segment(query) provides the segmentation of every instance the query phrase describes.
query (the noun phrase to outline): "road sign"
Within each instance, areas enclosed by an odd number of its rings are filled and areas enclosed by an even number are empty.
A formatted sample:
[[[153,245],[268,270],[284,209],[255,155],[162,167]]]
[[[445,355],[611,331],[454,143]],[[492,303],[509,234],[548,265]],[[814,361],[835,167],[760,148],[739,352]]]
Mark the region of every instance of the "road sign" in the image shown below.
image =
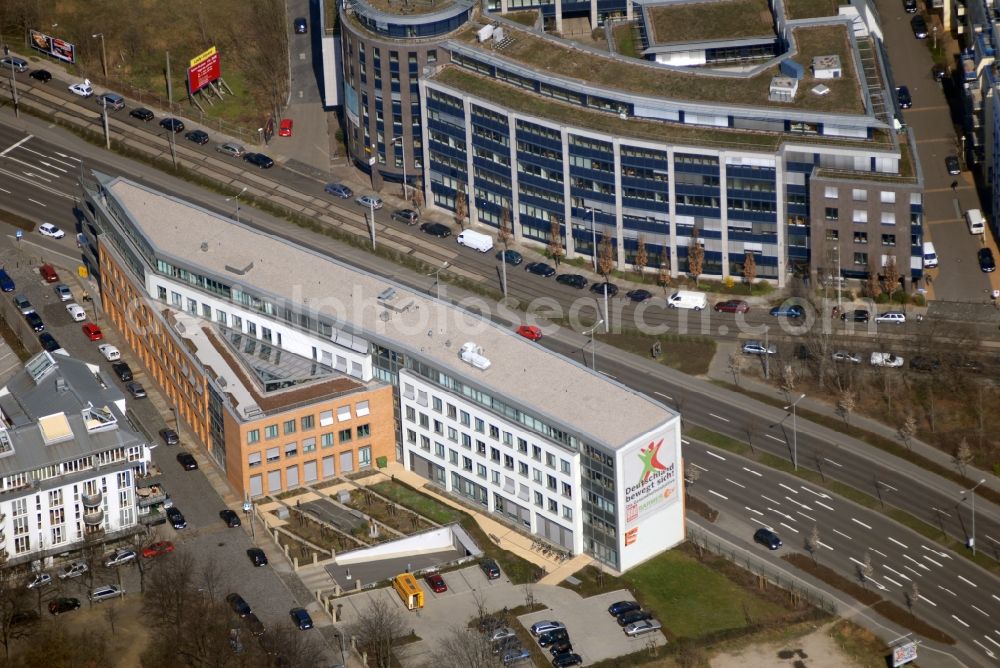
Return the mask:
[[[20,230],[20,229],[16,231],[16,239],[19,240],[23,238],[23,230]]]

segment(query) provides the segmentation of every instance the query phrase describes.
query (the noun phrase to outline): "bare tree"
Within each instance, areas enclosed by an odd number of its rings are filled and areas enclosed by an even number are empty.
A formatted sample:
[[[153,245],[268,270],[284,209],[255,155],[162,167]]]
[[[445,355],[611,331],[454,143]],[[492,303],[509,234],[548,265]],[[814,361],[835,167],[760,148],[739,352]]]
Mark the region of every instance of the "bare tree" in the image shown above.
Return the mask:
[[[460,229],[464,229],[465,220],[468,212],[465,189],[465,183],[459,183],[455,195],[455,207],[454,218],[456,223]]]
[[[150,546],[155,540],[155,534],[147,527],[143,527],[143,530],[130,535],[128,541],[128,547],[135,552],[137,556],[134,562],[138,570],[140,578],[140,592],[145,593],[146,575],[157,562],[144,560],[142,557],[143,550]]]
[[[862,585],[866,587],[867,581],[874,576],[874,568],[871,561],[870,553],[866,551],[865,553],[863,562],[857,565],[858,575]]]
[[[645,238],[643,235],[639,235],[637,242],[637,247],[634,264],[636,270],[639,275],[641,282],[645,283],[645,269],[648,263],[648,256],[646,246]]]
[[[805,547],[810,553],[815,564],[817,562],[816,555],[821,546],[820,534],[817,526],[814,525],[805,539]]]
[[[697,227],[693,227],[688,248],[688,256],[689,272],[695,280],[696,285],[698,285],[699,277],[703,270],[704,250],[703,246],[700,244]]]
[[[661,250],[659,260],[658,279],[658,283],[663,289],[665,294],[671,282],[670,267],[670,257],[665,244]]]
[[[779,385],[781,389],[786,395],[786,399],[790,399],[790,393],[794,391],[797,380],[797,373],[794,366],[787,363],[782,365],[779,378]]]
[[[878,273],[874,264],[870,264],[868,270],[868,275],[865,280],[866,290],[868,296],[873,300],[877,298],[881,294],[882,290],[879,280]]]
[[[916,433],[917,427],[917,419],[911,414],[908,413],[898,431],[900,437],[906,447],[909,448],[911,444],[912,440]]]
[[[919,599],[920,595],[919,587],[917,581],[912,581],[909,592],[905,593],[907,606],[910,611],[912,617],[913,613],[913,609]]]
[[[973,456],[971,449],[966,438],[962,438],[956,447],[953,456],[953,462],[963,476],[967,475],[967,471],[968,465],[972,462]]]
[[[685,481],[688,486],[692,486],[700,479],[701,471],[697,466],[690,464],[684,459],[684,467]]]
[[[501,211],[500,221],[496,236],[497,242],[506,250],[508,247],[509,241],[514,237],[511,231],[509,211],[507,207],[503,207]]]
[[[419,214],[421,209],[424,204],[424,198],[422,190],[418,187],[415,187],[411,190],[410,199]]]
[[[442,639],[437,644],[428,666],[462,666],[466,668],[498,668],[503,665],[501,656],[494,655],[492,645],[486,636],[473,630],[456,626]]]
[[[21,578],[13,568],[3,568],[0,572],[0,642],[4,647],[5,655],[9,660],[11,646],[13,642],[29,635],[33,629],[33,625],[16,623],[18,614],[28,609],[31,603],[28,592]]]
[[[242,48],[229,50],[233,58],[237,60],[246,80],[247,88],[254,96],[264,116],[271,115],[278,117],[288,98],[289,85],[288,74],[288,32],[283,21],[275,21],[274,17],[283,15],[284,3],[279,0],[258,0],[251,3],[239,3],[239,14],[224,29],[227,33],[227,40],[235,44],[240,44]]]
[[[887,262],[883,269],[883,275],[886,287],[886,291],[890,298],[900,289],[900,273],[895,261],[895,257],[890,255],[887,260]]]
[[[746,251],[743,267],[743,277],[748,285],[748,294],[751,294],[754,282],[756,278],[757,271],[754,253],[750,251]]]
[[[118,605],[106,605],[103,610],[103,615],[109,626],[112,635],[114,635],[116,631],[116,623],[118,619]]]
[[[406,627],[404,619],[399,609],[386,596],[376,595],[370,599],[368,607],[361,610],[356,621],[350,626],[349,631],[358,641],[360,647],[373,658],[377,668],[390,668],[392,649],[395,639],[405,635]]]
[[[614,252],[610,235],[602,234],[602,236],[598,251],[598,272],[603,275],[606,282],[610,274],[614,269],[615,265]]]
[[[550,218],[550,236],[548,250],[558,268],[562,258],[565,254],[565,250],[563,246],[561,225],[557,216],[553,215]]]
[[[855,407],[855,396],[853,392],[849,391],[844,391],[839,396],[837,404],[837,410],[841,415],[845,422],[845,423],[849,423],[849,418]]]
[[[732,373],[734,382],[735,385],[739,386],[742,373],[744,369],[745,359],[741,354],[733,352],[729,355],[728,362],[728,370]]]
[[[194,557],[188,552],[176,552],[160,557],[161,563],[150,573],[148,586],[143,599],[143,607],[149,613],[149,617],[156,620],[156,625],[166,632],[175,633],[180,632],[191,609],[199,598],[194,581],[196,571]]]

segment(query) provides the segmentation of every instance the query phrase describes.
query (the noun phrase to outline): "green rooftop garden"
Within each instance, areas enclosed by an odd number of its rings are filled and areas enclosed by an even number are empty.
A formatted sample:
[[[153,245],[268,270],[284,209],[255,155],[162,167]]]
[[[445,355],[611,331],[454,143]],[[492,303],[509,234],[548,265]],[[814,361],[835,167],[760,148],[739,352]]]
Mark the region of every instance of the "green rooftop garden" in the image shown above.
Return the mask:
[[[774,35],[774,22],[767,0],[721,0],[710,3],[701,2],[652,6],[647,9],[654,35],[653,44],[668,44],[684,42],[723,40]],[[712,20],[704,20],[710,11]]]

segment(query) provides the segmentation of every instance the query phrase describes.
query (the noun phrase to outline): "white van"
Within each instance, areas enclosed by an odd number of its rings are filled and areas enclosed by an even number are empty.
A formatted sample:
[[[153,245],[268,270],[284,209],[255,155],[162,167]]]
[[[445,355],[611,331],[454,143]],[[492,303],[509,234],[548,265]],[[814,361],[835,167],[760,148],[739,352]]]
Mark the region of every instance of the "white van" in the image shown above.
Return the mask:
[[[492,236],[471,230],[465,230],[456,237],[457,242],[462,245],[472,248],[480,252],[485,253],[491,251],[494,245]]]
[[[121,357],[120,352],[115,346],[108,344],[103,344],[97,347],[105,359],[112,362],[120,360]]]
[[[696,311],[700,311],[707,307],[707,297],[705,293],[692,291],[678,290],[667,299],[667,305],[671,308],[679,308],[692,309]]]
[[[983,234],[985,231],[985,222],[981,210],[977,209],[968,209],[965,214],[969,230],[971,234]]]
[[[923,243],[923,267],[926,269],[933,268],[938,266],[938,258],[933,242],[928,241]]]
[[[86,313],[82,307],[75,303],[66,304],[66,309],[75,323],[76,322],[83,322],[86,318]]]

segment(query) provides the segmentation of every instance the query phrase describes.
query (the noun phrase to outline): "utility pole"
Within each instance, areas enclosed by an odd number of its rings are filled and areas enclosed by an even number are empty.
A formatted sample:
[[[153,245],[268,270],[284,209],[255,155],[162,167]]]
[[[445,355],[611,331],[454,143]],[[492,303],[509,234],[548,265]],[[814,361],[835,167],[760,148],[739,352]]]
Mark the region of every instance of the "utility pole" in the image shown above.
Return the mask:
[[[102,64],[102,69],[105,80],[108,78],[107,62],[105,46],[105,40],[103,32],[100,33],[94,34],[93,33],[92,38],[100,38],[101,42],[101,52],[102,56],[101,60]]]
[[[371,229],[372,247],[374,251],[376,247],[376,233],[374,213],[374,194],[370,202]]]
[[[972,510],[972,526],[971,537],[968,542],[967,546],[972,548],[974,558],[976,554],[975,535],[975,490],[982,484],[986,482],[985,478],[984,478],[971,488],[968,493],[971,495],[972,500],[971,504]],[[963,491],[960,493],[964,496],[967,492]]]
[[[793,419],[793,467],[796,472],[797,470],[797,415],[796,410],[797,404],[806,396],[804,393],[789,405],[784,407],[786,411],[791,407]],[[766,356],[769,353],[765,353]]]
[[[170,62],[169,51],[166,51],[166,75],[168,103],[168,109],[172,114],[172,86]],[[169,130],[169,144],[174,168],[178,169],[177,158],[174,141],[174,136],[173,125]]]
[[[111,148],[110,143],[110,133],[107,106],[107,101],[106,97],[102,96],[102,111],[103,127],[106,139],[106,149],[110,151]]]
[[[591,336],[592,362],[591,366],[592,370],[596,371],[596,350],[594,336],[596,331],[604,322],[603,318],[602,320],[598,322],[588,331],[584,332],[584,336]]]
[[[10,62],[11,76],[10,76],[15,117],[19,118],[19,104],[16,83],[14,62],[12,58]]]
[[[764,367],[765,379],[769,379],[769,364],[770,354],[766,351],[769,351],[769,327],[765,326],[764,330],[765,340],[764,346],[765,350],[764,361]]]

